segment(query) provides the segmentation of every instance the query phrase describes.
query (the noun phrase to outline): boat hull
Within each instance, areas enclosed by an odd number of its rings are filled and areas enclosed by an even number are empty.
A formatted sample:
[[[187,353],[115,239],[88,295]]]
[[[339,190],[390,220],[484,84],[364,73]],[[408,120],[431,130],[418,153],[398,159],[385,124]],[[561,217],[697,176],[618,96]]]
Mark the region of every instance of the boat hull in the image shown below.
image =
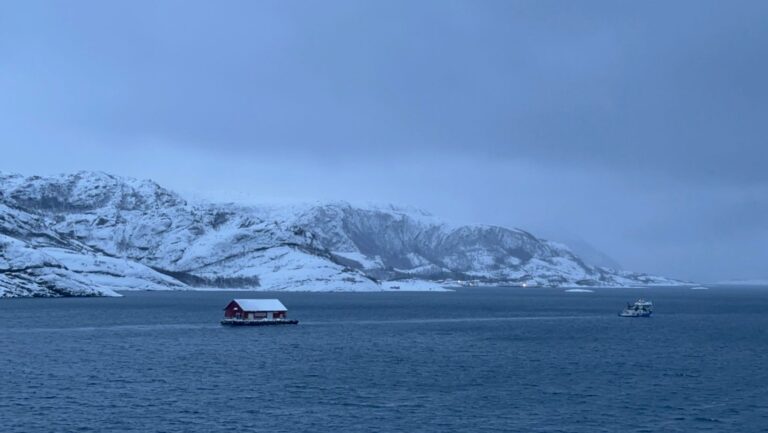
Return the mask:
[[[228,326],[265,326],[288,325],[295,325],[300,322],[297,320],[252,320],[248,321],[244,320],[228,320],[226,319],[221,321],[221,325]]]
[[[646,318],[651,317],[652,313],[650,312],[635,314],[637,313],[630,313],[622,312],[618,314],[619,317],[638,318]]]

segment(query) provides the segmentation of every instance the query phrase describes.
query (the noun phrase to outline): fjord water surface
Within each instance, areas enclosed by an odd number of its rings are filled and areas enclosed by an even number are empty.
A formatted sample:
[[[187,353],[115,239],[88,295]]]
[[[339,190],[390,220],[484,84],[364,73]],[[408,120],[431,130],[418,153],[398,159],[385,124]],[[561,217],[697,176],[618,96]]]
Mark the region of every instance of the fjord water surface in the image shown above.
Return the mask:
[[[415,431],[424,432],[547,431],[580,432],[768,431],[768,290],[723,287],[701,292],[684,289],[597,289],[595,293],[566,293],[558,289],[475,288],[443,293],[249,293],[217,292],[126,292],[124,298],[21,299],[0,301],[0,432],[192,432],[245,431],[301,432],[314,431]],[[218,324],[224,305],[233,297],[280,297],[300,326],[253,328],[224,328]],[[656,315],[650,319],[621,319],[616,314],[624,304],[641,294],[656,302]]]

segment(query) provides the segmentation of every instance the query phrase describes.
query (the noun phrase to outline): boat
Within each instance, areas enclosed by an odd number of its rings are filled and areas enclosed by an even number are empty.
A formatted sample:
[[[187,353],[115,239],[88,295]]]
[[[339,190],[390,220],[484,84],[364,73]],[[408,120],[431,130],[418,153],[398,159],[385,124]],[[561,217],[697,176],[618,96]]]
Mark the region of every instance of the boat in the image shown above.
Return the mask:
[[[653,303],[644,299],[640,298],[633,304],[628,303],[626,308],[621,312],[619,314],[620,317],[651,317],[653,308]]]
[[[296,325],[300,321],[287,318],[287,309],[278,299],[233,299],[224,309],[224,318],[220,323],[226,326],[263,326],[286,325]]]

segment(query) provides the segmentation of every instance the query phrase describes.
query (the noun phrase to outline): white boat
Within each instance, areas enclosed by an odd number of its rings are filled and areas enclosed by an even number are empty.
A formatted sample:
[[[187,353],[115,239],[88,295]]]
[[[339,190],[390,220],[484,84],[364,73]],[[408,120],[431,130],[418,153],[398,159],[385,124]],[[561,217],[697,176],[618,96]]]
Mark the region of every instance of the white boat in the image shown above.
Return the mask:
[[[640,298],[633,304],[628,303],[626,308],[621,312],[619,314],[620,317],[651,317],[653,308],[653,303],[644,299]]]

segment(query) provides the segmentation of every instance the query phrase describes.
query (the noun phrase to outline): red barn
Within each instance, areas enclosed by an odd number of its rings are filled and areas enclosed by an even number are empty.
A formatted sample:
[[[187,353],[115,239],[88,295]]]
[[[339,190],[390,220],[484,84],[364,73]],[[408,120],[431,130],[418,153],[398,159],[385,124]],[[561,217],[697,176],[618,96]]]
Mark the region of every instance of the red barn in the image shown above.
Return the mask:
[[[274,320],[285,319],[287,315],[287,309],[278,299],[234,299],[226,306],[224,315],[226,319],[253,320]]]

